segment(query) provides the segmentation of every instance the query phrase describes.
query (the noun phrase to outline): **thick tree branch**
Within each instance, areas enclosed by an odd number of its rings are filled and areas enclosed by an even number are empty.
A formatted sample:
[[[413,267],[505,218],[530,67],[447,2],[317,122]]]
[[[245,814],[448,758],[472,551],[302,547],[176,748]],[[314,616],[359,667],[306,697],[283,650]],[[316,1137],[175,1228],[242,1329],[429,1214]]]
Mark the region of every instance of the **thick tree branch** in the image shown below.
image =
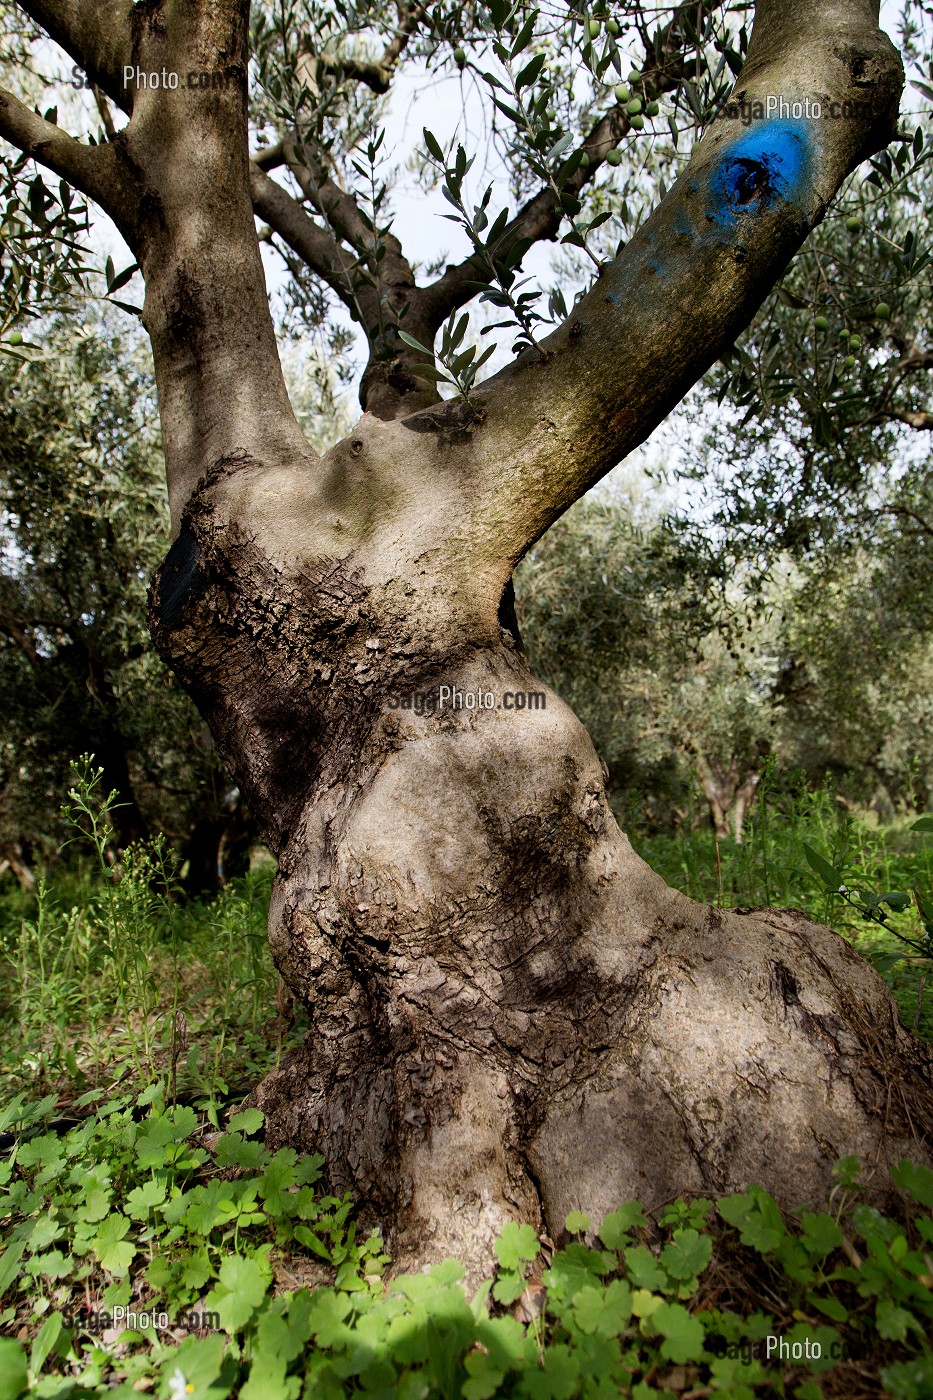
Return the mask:
[[[22,652],[34,670],[40,669],[40,659],[38,650],[34,641],[27,629],[28,625],[12,618],[0,617],[0,632],[6,635]]]
[[[351,300],[369,338],[373,356],[361,386],[361,403],[384,418],[411,412],[416,402],[436,402],[436,396],[411,374],[416,358],[393,331],[404,310],[406,330],[430,345],[446,316],[475,296],[476,269],[471,257],[450,268],[429,288],[416,288],[414,275],[398,240],[391,233],[382,235],[382,256],[378,262],[372,257],[374,237],[353,196],[336,184],[323,164],[293,135],[254,155],[254,165],[266,173],[286,164],[306,199],[330,225],[336,236],[354,248],[377,286],[377,296],[369,295],[357,277]],[[685,19],[697,12],[696,0],[679,7],[659,38],[646,44],[643,87],[647,101],[677,86],[684,73]],[[496,247],[504,250],[518,239],[534,242],[556,237],[565,218],[553,189],[546,188],[533,197],[507,226]],[[630,128],[629,114],[618,104],[595,124],[584,143],[590,161],[587,168],[580,167],[566,183],[567,192],[579,195]],[[276,195],[276,218],[257,206],[257,212],[300,254],[295,235],[301,236],[301,222]],[[400,12],[400,28],[383,61],[396,61],[421,13],[417,6]],[[329,283],[348,304],[345,287],[337,287],[329,277]],[[279,228],[275,218],[285,220]]]
[[[346,77],[362,83],[381,96],[389,91],[395,69],[411,38],[425,14],[425,7],[418,3],[407,5],[397,3],[398,23],[393,37],[386,46],[380,59],[373,61],[328,54],[315,54],[309,44],[305,52],[315,65],[319,64],[329,73],[337,77]]]
[[[307,149],[298,145],[296,138],[286,138],[253,156],[252,164],[265,173],[284,165],[290,170],[304,197],[329,223],[337,237],[346,240],[362,257],[373,250],[373,235],[354,197],[331,178],[322,162],[312,162]],[[384,240],[388,253],[394,260],[403,276],[413,285],[414,279],[397,239],[390,234]]]
[[[704,135],[677,183],[560,329],[543,342],[544,356],[528,350],[474,394],[470,482],[478,505],[471,526],[484,539],[491,563],[499,555],[504,572],[566,508],[648,435],[745,326],[849,172],[892,138],[904,75],[895,49],[878,29],[875,0],[819,0],[802,13],[790,0],[760,0],[747,64],[736,85],[734,102],[765,104],[769,96],[788,105],[788,114],[743,124],[739,110],[726,108]],[[821,117],[793,117],[793,103],[820,100]],[[438,429],[458,409],[432,410]]]
[[[888,416],[906,424],[917,430],[933,430],[933,413],[926,411],[915,411],[903,409],[904,410],[889,410]]]
[[[315,457],[294,416],[283,379],[267,297],[252,208],[247,139],[248,0],[163,0],[158,9],[68,0],[53,4],[28,2],[23,7],[80,63],[93,81],[132,114],[128,127],[101,147],[86,147],[42,119],[9,94],[0,94],[0,133],[90,196],[114,218],[137,257],[147,286],[143,318],[153,347],[171,504],[175,524],[199,480],[223,458],[248,457],[271,466]],[[209,89],[187,84],[124,86],[122,69],[129,57],[142,72],[210,73]]]
[[[123,84],[123,68],[133,60],[133,0],[19,0],[20,8],[41,26],[46,33],[78,63],[95,84],[122,108],[127,109],[130,92]]]
[[[286,161],[283,141],[279,141],[274,144],[254,153],[251,158],[252,164],[266,173],[282,166]]]
[[[141,215],[132,243],[147,285],[143,321],[152,341],[173,521],[178,528],[184,506],[201,479],[222,461],[250,459],[268,468],[293,467],[315,457],[295,418],[284,383],[269,306],[252,205],[247,130],[248,0],[161,0],[157,22],[138,22],[133,59],[143,71],[215,74],[206,90],[183,82],[176,87],[140,85],[133,94],[131,122],[119,138],[139,175]]]
[[[915,346],[911,346],[898,365],[898,369],[908,372],[917,369],[933,369],[933,349],[919,349]]]
[[[300,152],[291,140],[282,142],[284,162],[296,181],[304,196],[329,223],[338,237],[344,239],[361,254],[372,249],[373,233],[361,216],[361,212],[353,196],[342,189],[330,178],[324,166],[317,162],[312,169],[306,150]]]
[[[388,419],[437,401],[436,389],[412,373],[412,363],[420,357],[405,346],[397,332],[403,316],[406,330],[431,345],[442,318],[436,318],[426,294],[415,287],[414,273],[403,253],[399,240],[390,232],[379,233],[378,240],[352,197],[328,177],[322,165],[314,171],[293,142],[287,139],[253,157],[252,187],[255,212],[334,290],[359,321],[370,343],[370,359],[361,384],[360,401],[364,408]],[[308,201],[324,216],[336,235],[350,243],[358,256],[354,257],[310,219],[300,203],[265,173],[285,163]]]
[[[251,196],[255,213],[270,226],[315,275],[319,276],[348,306],[353,306],[352,285],[356,259],[336,241],[328,231],[320,227],[285,189],[267,175],[255,159],[250,168]]]
[[[379,295],[382,290],[402,290],[407,299],[415,287],[414,272],[403,254],[399,240],[389,231],[379,234],[378,242],[381,256],[376,258],[377,237],[362,213],[353,196],[338,186],[328,175],[322,164],[312,169],[291,141],[283,142],[283,152],[288,166],[306,199],[313,204],[327,221],[338,238],[342,238],[353,247],[366,264],[376,292],[375,297],[364,297],[372,306],[373,318],[365,318],[365,329],[372,340],[380,327]],[[354,303],[359,309],[360,301],[359,290],[354,288]]]
[[[117,136],[117,131],[106,95],[97,84],[93,84],[93,94],[98,111],[101,117],[104,129],[108,139],[112,140]]]
[[[135,192],[119,147],[111,144],[94,147],[85,145],[43,118],[12,94],[0,88],[0,135],[15,147],[64,179],[95,201],[122,227],[134,222],[138,206]]]

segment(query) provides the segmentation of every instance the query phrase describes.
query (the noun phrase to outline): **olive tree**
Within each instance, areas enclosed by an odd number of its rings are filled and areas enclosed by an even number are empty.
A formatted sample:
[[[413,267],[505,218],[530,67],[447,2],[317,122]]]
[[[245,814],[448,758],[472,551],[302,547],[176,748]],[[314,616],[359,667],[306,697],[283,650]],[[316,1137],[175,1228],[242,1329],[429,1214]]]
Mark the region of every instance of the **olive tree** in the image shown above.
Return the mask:
[[[110,130],[92,145],[7,93],[0,95],[0,133],[110,214],[146,279],[143,320],[153,346],[174,541],[152,587],[151,624],[156,644],[197,702],[279,861],[268,927],[277,967],[313,1018],[307,1046],[257,1091],[271,1138],[321,1150],[334,1188],[349,1188],[384,1224],[401,1265],[456,1251],[476,1272],[504,1220],[520,1217],[559,1233],[566,1212],[584,1203],[595,1215],[634,1195],[656,1198],[758,1180],[788,1201],[825,1197],[835,1156],[929,1155],[918,1138],[933,1125],[929,1053],[900,1028],[891,998],[867,964],[831,933],[790,912],[730,913],[698,906],[671,890],[635,856],[611,814],[595,749],[573,713],[531,675],[511,625],[510,576],[524,553],[563,512],[647,436],[738,335],[852,169],[894,136],[903,71],[871,0],[759,0],[751,36],[689,3],[651,20],[635,6],[618,13],[642,49],[629,95],[610,96],[576,145],[550,102],[536,37],[547,29],[603,79],[618,37],[587,10],[571,33],[567,15],[522,6],[277,6],[252,26],[266,142],[250,144],[248,6],[241,0],[23,0],[22,8],[93,81]],[[523,202],[511,217],[471,194],[469,156],[424,138],[472,250],[465,260],[417,274],[395,234],[378,179],[365,202],[354,192],[379,154],[371,102],[406,60],[480,65],[522,171]],[[699,68],[735,99],[706,128],[679,177],[565,317],[546,335],[516,272],[531,243],[560,236],[587,245],[586,192],[667,90],[693,93]],[[293,262],[351,308],[368,340],[360,422],[322,457],[302,434],[285,390],[259,250],[267,230]],[[518,354],[482,383],[451,315],[480,295],[518,326]],[[440,399],[423,363],[443,326],[440,356],[459,393]]]

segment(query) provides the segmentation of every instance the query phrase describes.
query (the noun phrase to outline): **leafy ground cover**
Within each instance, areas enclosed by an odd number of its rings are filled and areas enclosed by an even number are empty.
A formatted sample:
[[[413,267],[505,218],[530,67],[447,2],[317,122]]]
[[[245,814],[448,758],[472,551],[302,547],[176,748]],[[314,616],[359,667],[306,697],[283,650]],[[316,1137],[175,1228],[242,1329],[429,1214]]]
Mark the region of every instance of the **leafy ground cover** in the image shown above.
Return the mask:
[[[395,1276],[377,1227],[355,1220],[352,1201],[326,1193],[322,1159],[264,1146],[261,1113],[235,1103],[305,1029],[281,994],[263,936],[270,875],[261,870],[205,906],[180,901],[160,842],[110,869],[106,802],[87,766],[77,772],[70,814],[89,854],[28,901],[11,892],[0,909],[0,1241],[0,1399],[139,1395],[255,1400],[329,1400],[355,1395],[413,1400],[604,1397],[758,1397],[933,1397],[933,1172],[902,1162],[888,1184],[850,1158],[839,1163],[830,1207],[787,1218],[758,1187],[714,1202],[624,1203],[603,1222],[574,1211],[556,1242],[516,1221],[497,1241],[498,1272],[479,1287],[466,1288],[456,1260],[415,1276]],[[930,888],[930,836],[900,828],[881,830],[834,811],[827,798],[800,796],[789,815],[763,805],[742,848],[713,844],[706,832],[645,851],[654,864],[694,896],[739,904],[791,903],[829,921],[876,956],[911,1021],[920,977],[913,956],[890,962],[894,935],[828,889],[805,846],[866,891]],[[923,936],[922,909],[894,909],[904,930]]]
[[[572,1397],[798,1397],[889,1395],[916,1400],[933,1393],[933,1354],[927,1341],[933,1321],[933,1172],[904,1163],[892,1174],[905,1206],[894,1220],[864,1201],[854,1159],[839,1163],[833,1209],[786,1220],[770,1196],[757,1188],[718,1200],[673,1201],[651,1215],[636,1203],[625,1204],[594,1228],[581,1211],[568,1216],[560,1248],[521,1223],[507,1226],[497,1242],[498,1274],[476,1290],[464,1291],[456,1261],[384,1283],[389,1260],[378,1232],[358,1233],[349,1202],[318,1193],[322,1159],[262,1146],[258,1110],[239,1111],[219,1134],[188,1106],[172,1108],[155,1088],[133,1100],[116,1097],[65,1135],[42,1130],[40,1106],[8,1105],[4,1121],[17,1127],[17,1145],[0,1167],[0,1206],[6,1245],[0,1264],[0,1397],[131,1396],[150,1390],[161,1396],[290,1400],[360,1396],[481,1400],[501,1395],[556,1400]]]

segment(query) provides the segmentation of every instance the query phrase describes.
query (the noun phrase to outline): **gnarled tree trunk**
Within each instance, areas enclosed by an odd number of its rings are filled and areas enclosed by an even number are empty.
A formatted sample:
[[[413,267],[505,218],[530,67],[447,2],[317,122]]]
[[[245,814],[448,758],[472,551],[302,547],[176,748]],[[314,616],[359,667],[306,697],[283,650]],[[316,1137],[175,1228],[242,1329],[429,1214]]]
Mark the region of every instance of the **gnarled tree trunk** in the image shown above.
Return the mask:
[[[402,1266],[454,1252],[478,1273],[489,1266],[492,1239],[506,1219],[519,1217],[556,1232],[570,1208],[597,1215],[634,1196],[657,1202],[678,1193],[726,1191],[758,1180],[788,1203],[826,1200],[835,1158],[856,1151],[884,1185],[884,1164],[903,1155],[926,1156],[923,1138],[933,1130],[930,1051],[905,1032],[881,979],[838,936],[793,912],[711,910],[672,891],[635,855],[611,814],[596,753],[573,713],[532,675],[497,616],[497,590],[464,561],[416,540],[407,559],[395,545],[406,511],[398,497],[365,542],[338,559],[327,536],[290,538],[294,523],[328,518],[316,485],[295,492],[248,459],[229,463],[199,491],[155,590],[156,637],[187,685],[200,696],[229,763],[249,778],[249,794],[280,861],[269,921],[273,952],[284,979],[310,1009],[313,1027],[304,1049],[257,1091],[272,1140],[324,1152],[333,1189],[349,1189],[383,1223]],[[411,425],[364,421],[352,443],[336,450],[319,480],[339,480],[346,496],[407,451]],[[421,477],[404,495],[418,521],[433,493]],[[440,450],[434,493],[460,492]],[[546,708],[510,708],[506,696],[546,693]],[[449,518],[450,509],[434,498],[429,518]],[[276,523],[285,492],[288,526]]]
[[[672,891],[636,857],[611,816],[595,751],[571,711],[531,676],[500,616],[500,603],[520,557],[572,502],[647,436],[749,320],[850,169],[891,137],[902,75],[871,0],[760,0],[748,58],[736,88],[745,112],[775,93],[789,103],[819,97],[824,118],[742,122],[728,113],[709,127],[683,175],[561,328],[462,402],[427,405],[384,314],[402,316],[423,340],[472,295],[469,263],[420,289],[394,242],[373,272],[388,288],[369,329],[375,359],[363,384],[368,411],[352,434],[322,460],[308,446],[289,407],[268,313],[253,208],[336,290],[355,256],[267,174],[291,147],[249,164],[245,98],[247,7],[241,0],[155,0],[144,6],[30,0],[25,6],[131,116],[127,129],[101,147],[85,148],[5,94],[0,96],[0,132],[79,185],[111,213],[135,251],[147,283],[144,320],[153,342],[176,540],[153,589],[154,638],[206,716],[225,760],[280,863],[269,920],[274,959],[313,1017],[306,1048],[258,1091],[272,1138],[324,1152],[332,1186],[350,1188],[383,1222],[400,1265],[455,1252],[476,1272],[488,1266],[493,1235],[506,1219],[521,1216],[558,1233],[570,1207],[598,1214],[633,1194],[650,1199],[759,1181],[787,1201],[825,1197],[835,1156],[854,1152],[876,1167],[904,1153],[928,1160],[933,1117],[931,1053],[902,1030],[884,984],[838,937],[793,913],[708,911]],[[127,61],[148,71],[222,71],[236,79],[225,87],[127,92],[120,70]],[[343,192],[296,166],[314,204],[348,246],[366,245]],[[520,211],[503,236],[555,236],[561,212],[547,191]],[[586,139],[593,170],[627,128],[614,111]],[[545,708],[517,708],[516,694],[546,693]]]

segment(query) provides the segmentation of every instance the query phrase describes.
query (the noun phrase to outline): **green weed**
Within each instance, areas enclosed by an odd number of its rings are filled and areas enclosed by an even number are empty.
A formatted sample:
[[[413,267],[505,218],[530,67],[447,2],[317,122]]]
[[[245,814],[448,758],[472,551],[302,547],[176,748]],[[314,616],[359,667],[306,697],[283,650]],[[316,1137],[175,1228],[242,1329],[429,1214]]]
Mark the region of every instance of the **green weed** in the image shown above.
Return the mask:
[[[167,1078],[170,1100],[181,1096],[203,1105],[247,1092],[307,1027],[300,1013],[283,1016],[279,979],[268,952],[266,927],[270,874],[250,875],[224,890],[212,904],[181,902],[167,845],[161,838],[129,849],[118,864],[112,862],[110,817],[115,795],[100,792],[100,776],[86,759],[75,766],[67,814],[76,833],[71,847],[77,862],[54,883],[40,880],[33,911],[24,918],[19,898],[0,910],[0,1058],[9,1095],[21,1090],[32,1096],[54,1090],[64,1105],[91,1087],[118,1084],[142,1090]]]
[[[902,1206],[892,1219],[870,1205],[854,1158],[839,1162],[831,1208],[788,1218],[758,1186],[720,1200],[675,1201],[653,1212],[629,1202],[598,1222],[574,1210],[557,1245],[521,1221],[506,1226],[495,1245],[497,1273],[474,1292],[464,1291],[461,1265],[449,1260],[422,1275],[393,1277],[380,1233],[360,1233],[349,1198],[321,1193],[322,1159],[264,1146],[258,1110],[242,1109],[219,1130],[224,1099],[251,1086],[302,1029],[272,1010],[280,999],[264,936],[269,877],[250,877],[207,906],[179,901],[164,848],[158,842],[111,866],[106,798],[87,768],[77,773],[71,808],[93,857],[40,888],[31,909],[16,895],[0,913],[3,1000],[0,1051],[7,1087],[0,1115],[0,1232],[0,1399],[157,1396],[261,1400],[340,1400],[354,1395],[406,1400],[555,1400],[705,1396],[734,1400],[777,1396],[808,1400],[873,1392],[913,1400],[933,1396],[933,1172],[904,1162],[891,1175]],[[879,918],[896,912],[909,936],[925,933],[923,903],[884,902],[884,893],[930,888],[931,844],[923,830],[881,830],[837,810],[825,795],[799,792],[780,806],[766,794],[741,848],[703,834],[641,848],[669,879],[697,897],[737,904],[788,903],[829,921],[878,960],[909,1017],[911,956],[885,963],[897,939]],[[53,1122],[65,1101],[74,1120]]]

